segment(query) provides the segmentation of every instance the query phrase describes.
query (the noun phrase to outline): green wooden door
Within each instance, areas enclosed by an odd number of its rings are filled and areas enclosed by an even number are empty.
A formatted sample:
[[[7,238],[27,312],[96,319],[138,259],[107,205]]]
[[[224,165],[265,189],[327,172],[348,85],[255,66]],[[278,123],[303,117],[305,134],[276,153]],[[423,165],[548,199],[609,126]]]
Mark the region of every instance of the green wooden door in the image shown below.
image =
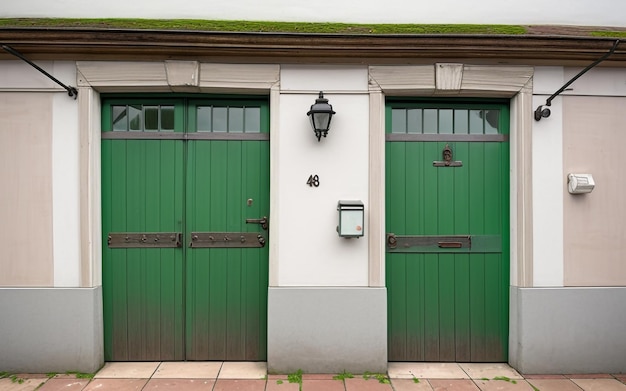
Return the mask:
[[[388,295],[389,361],[403,361],[503,362],[508,359],[508,215],[508,158],[508,106],[493,104],[424,104],[399,102],[387,103],[386,186],[387,243],[386,272]]]
[[[144,100],[109,100],[103,106],[102,165],[103,222],[103,275],[105,346],[105,359],[110,361],[195,360],[264,360],[266,355],[267,241],[267,231],[258,224],[246,224],[245,220],[269,215],[269,154],[266,103],[248,101]],[[201,240],[218,232],[221,240],[209,243]],[[244,244],[240,237],[257,239]]]

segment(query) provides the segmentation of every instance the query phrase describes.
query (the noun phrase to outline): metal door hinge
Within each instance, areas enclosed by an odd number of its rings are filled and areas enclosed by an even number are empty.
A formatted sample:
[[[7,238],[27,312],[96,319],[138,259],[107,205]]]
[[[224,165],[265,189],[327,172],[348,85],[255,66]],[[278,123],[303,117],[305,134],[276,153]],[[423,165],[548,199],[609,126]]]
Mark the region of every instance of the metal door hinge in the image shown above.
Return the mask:
[[[265,246],[266,240],[261,234],[244,232],[192,232],[189,247],[196,248],[257,248]]]
[[[174,248],[181,247],[182,243],[182,234],[178,232],[163,232],[151,233],[133,232],[131,233],[128,232],[124,233],[108,233],[108,248]]]

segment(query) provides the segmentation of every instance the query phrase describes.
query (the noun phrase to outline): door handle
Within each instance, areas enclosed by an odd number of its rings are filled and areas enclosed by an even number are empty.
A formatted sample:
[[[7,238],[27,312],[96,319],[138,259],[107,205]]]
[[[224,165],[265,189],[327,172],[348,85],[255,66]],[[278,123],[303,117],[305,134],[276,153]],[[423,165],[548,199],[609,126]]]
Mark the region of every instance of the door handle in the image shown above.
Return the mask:
[[[246,219],[246,223],[249,224],[260,224],[263,229],[266,230],[268,229],[268,218],[265,216],[259,219]]]

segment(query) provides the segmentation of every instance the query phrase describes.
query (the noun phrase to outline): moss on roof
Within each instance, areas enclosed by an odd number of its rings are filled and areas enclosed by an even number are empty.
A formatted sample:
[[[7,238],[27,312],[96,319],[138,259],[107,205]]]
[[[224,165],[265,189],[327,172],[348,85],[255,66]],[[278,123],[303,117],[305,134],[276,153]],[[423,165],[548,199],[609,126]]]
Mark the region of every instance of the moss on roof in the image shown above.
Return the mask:
[[[294,33],[351,34],[485,34],[492,35],[496,34],[513,35],[525,34],[527,30],[524,26],[516,25],[484,25],[462,24],[362,24],[328,23],[233,21],[187,19],[78,19],[56,18],[6,18],[0,20],[0,28],[22,27],[29,27],[44,28],[48,27],[63,28],[93,28],[116,29],[179,30],[207,31],[218,32],[259,32]]]

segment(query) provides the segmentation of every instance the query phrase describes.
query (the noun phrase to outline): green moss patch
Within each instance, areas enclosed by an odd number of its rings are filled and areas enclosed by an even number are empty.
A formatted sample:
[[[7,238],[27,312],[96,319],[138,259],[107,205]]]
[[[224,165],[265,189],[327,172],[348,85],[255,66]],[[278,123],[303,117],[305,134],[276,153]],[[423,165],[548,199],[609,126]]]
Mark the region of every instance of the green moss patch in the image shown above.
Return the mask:
[[[195,19],[173,19],[169,20],[155,19],[77,19],[55,18],[13,18],[11,19],[0,19],[0,27],[26,27],[43,28],[47,27],[68,28],[138,29],[159,30],[180,30],[226,32],[257,32],[292,33],[347,34],[484,34],[492,35],[496,34],[513,35],[525,34],[527,30],[524,26],[512,25],[430,24],[361,24],[327,23],[271,22],[203,20]]]

